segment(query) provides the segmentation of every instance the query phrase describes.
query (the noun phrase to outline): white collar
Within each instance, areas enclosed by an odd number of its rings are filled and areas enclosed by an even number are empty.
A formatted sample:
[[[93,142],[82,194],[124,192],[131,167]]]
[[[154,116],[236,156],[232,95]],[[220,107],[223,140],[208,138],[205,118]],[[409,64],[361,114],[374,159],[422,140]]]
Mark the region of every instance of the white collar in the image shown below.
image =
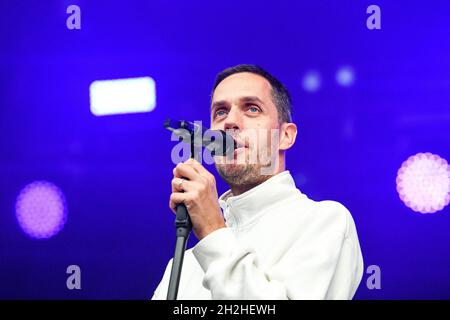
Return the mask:
[[[295,183],[289,171],[286,170],[272,177],[251,189],[237,196],[232,196],[231,190],[229,190],[219,197],[219,204],[223,211],[227,226],[234,227],[248,225],[265,213],[267,209],[277,205],[288,198],[294,196],[307,197],[303,194],[296,187]]]

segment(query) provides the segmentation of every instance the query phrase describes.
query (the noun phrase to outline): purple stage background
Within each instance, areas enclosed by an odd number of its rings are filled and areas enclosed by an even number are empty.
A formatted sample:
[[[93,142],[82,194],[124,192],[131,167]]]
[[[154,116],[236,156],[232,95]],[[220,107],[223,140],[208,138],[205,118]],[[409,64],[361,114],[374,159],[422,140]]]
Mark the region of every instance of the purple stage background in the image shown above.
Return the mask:
[[[450,207],[430,215],[418,213],[406,207],[399,198],[396,188],[396,172],[409,156],[422,152],[432,152],[450,161],[450,2],[372,1],[275,2],[247,1],[65,1],[2,1],[0,8],[0,299],[146,299],[151,297],[173,252],[174,242],[173,214],[168,208],[172,170],[170,133],[163,129],[163,121],[168,117],[209,122],[209,97],[215,74],[225,68],[242,63],[258,64],[278,77],[290,90],[294,101],[293,117],[299,128],[297,144],[288,154],[288,167],[302,191],[314,200],[336,199],[350,210],[356,223],[366,267],[378,265],[381,271],[381,289],[368,289],[365,282],[371,273],[365,273],[355,299],[389,299],[450,298]],[[67,204],[67,223],[57,235],[46,240],[34,240],[23,233],[15,216],[15,200],[24,186],[36,180],[47,180],[58,186],[64,194]],[[90,112],[89,85],[96,80],[139,77],[150,76],[156,81],[157,105],[153,112],[97,117]],[[381,31],[366,28],[367,7],[372,4],[381,7]],[[73,3],[81,8],[81,30],[68,30],[66,8]],[[81,290],[68,290],[66,267],[77,264],[81,269]],[[304,89],[304,77],[312,71],[320,75],[320,85],[315,92]],[[343,85],[336,82],[336,72],[343,67],[353,70],[354,81]],[[227,190],[226,185],[218,179],[219,194]],[[189,246],[196,244],[192,235]]]

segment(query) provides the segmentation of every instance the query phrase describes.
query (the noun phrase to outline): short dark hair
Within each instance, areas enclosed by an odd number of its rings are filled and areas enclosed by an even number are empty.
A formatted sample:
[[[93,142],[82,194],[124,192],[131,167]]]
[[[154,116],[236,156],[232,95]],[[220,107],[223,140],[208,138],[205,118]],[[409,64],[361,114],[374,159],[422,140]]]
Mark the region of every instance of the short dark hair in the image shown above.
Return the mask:
[[[266,79],[270,84],[272,88],[272,92],[271,93],[273,102],[277,109],[278,113],[278,117],[279,123],[288,122],[292,122],[292,103],[290,95],[288,91],[284,85],[276,78],[268,72],[262,68],[256,65],[246,64],[241,64],[236,66],[228,68],[219,73],[216,77],[213,89],[213,93],[217,86],[225,79],[230,76],[234,74],[240,73],[247,72],[259,75]]]

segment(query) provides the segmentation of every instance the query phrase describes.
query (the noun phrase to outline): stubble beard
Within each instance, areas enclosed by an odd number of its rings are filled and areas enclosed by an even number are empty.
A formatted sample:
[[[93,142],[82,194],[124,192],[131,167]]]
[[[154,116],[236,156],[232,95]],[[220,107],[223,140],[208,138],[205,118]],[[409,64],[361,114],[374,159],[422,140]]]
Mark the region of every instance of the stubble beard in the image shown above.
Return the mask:
[[[244,154],[239,154],[233,162],[229,163],[221,161],[215,163],[216,170],[222,178],[231,188],[235,187],[244,190],[248,190],[258,185],[272,177],[275,174],[273,165],[278,162],[278,145],[270,143],[273,141],[277,141],[278,135],[272,139],[267,139],[268,143],[259,145],[259,147],[255,146],[250,149],[255,152],[256,147],[256,162],[254,156],[255,154],[248,151]]]
[[[231,186],[241,186],[243,187],[248,186],[250,187],[258,184],[267,179],[268,177],[261,175],[261,165],[257,164],[216,164],[216,168],[220,176]]]
[[[231,188],[236,187],[246,190],[250,189],[256,186],[269,179],[272,175],[264,174],[264,168],[268,167],[268,163],[264,165],[260,163],[230,163],[226,164],[220,163],[221,164],[216,163],[215,166],[219,174],[222,178]]]

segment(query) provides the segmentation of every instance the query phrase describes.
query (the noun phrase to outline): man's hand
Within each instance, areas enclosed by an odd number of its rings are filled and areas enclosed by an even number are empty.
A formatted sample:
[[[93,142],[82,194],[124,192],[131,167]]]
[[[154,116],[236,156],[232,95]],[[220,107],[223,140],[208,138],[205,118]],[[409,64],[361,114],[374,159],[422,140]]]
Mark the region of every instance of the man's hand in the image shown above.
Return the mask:
[[[218,196],[216,188],[216,184],[214,176],[209,172],[197,161],[189,158],[186,162],[178,164],[173,171],[174,177],[172,180],[172,193],[170,197],[169,205],[172,211],[176,214],[176,204],[184,203],[189,213],[193,227],[194,234],[200,241],[210,233],[222,227],[226,227],[224,219],[218,203]]]

